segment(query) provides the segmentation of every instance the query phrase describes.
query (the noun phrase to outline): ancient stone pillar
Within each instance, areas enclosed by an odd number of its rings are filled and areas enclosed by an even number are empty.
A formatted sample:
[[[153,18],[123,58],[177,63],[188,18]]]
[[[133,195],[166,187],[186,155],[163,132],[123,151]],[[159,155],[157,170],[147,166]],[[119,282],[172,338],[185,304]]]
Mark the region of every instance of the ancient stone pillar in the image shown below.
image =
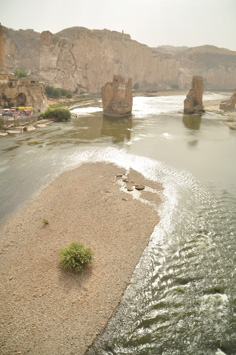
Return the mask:
[[[189,114],[198,113],[202,112],[203,108],[203,104],[202,102],[204,87],[203,77],[199,76],[193,76],[192,81],[192,87],[189,91],[184,102],[184,112]]]
[[[105,116],[114,117],[126,117],[131,115],[132,111],[132,105],[133,101],[132,96],[132,80],[130,77],[127,84],[125,84],[125,80],[122,76],[118,75],[113,75],[113,81],[105,84],[101,89],[101,93],[103,105],[103,111]]]
[[[5,54],[4,43],[4,39],[3,35],[2,26],[0,22],[0,72],[6,73],[6,69]]]
[[[230,111],[234,109],[235,109],[236,101],[236,88],[233,94],[230,98],[230,99],[225,102],[220,103],[220,109],[224,110],[225,111]]]

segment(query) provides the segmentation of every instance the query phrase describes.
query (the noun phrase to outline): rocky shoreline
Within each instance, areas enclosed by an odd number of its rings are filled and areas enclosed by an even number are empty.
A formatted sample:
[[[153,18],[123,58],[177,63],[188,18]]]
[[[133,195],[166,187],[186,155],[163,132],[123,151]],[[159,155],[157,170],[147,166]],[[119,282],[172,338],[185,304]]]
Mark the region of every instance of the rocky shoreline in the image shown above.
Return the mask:
[[[210,100],[212,101],[208,101],[204,102],[205,109],[207,112],[216,113],[220,115],[222,115],[222,120],[225,126],[226,124],[230,129],[235,130],[236,130],[236,110],[228,111],[224,111],[219,108],[220,102],[223,100]]]
[[[111,164],[99,163],[87,163],[72,171],[63,173],[55,180],[35,199],[27,204],[24,209],[15,215],[2,226],[0,232],[0,265],[1,269],[0,292],[1,309],[0,314],[0,344],[1,354],[19,353],[60,355],[73,354],[82,355],[106,325],[116,308],[139,260],[159,219],[157,211],[161,202],[162,186],[158,183],[145,180],[141,174],[131,170],[128,177],[123,169]],[[73,241],[80,241],[87,247],[91,247],[94,253],[94,262],[80,276],[60,269],[58,253],[61,247],[68,245]],[[146,203],[133,198],[134,191],[144,199]],[[154,189],[156,193],[148,191],[148,186]],[[46,218],[49,224],[43,223]]]

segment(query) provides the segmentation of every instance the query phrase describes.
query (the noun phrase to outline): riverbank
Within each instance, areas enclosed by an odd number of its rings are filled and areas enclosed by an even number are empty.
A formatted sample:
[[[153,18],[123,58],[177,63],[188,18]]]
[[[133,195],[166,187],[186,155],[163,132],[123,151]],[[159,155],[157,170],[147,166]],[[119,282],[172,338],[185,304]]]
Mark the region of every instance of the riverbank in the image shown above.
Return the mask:
[[[24,209],[7,221],[0,231],[1,278],[0,283],[0,297],[1,301],[0,324],[1,354],[19,353],[60,355],[73,354],[83,355],[87,348],[104,328],[119,302],[124,291],[158,221],[157,209],[161,202],[160,196],[162,188],[160,184],[147,181],[139,173],[131,171],[127,183],[123,182],[124,169],[111,164],[97,163],[95,164],[85,164],[75,170],[64,173],[53,182],[34,200],[29,202]],[[94,261],[80,276],[60,269],[58,254],[61,247],[68,245],[73,241],[79,241],[94,251]],[[156,208],[133,198],[132,192],[127,193],[126,188],[135,184],[149,186],[158,191],[159,195],[145,190],[138,192],[147,201],[152,201]],[[126,192],[119,190],[122,183]],[[45,218],[49,224],[44,223]]]
[[[222,120],[224,124],[228,126],[231,130],[236,130],[236,111],[235,109],[230,111],[224,111],[220,109],[220,104],[222,100],[210,100],[204,102],[205,111],[208,112],[217,114],[222,116]]]
[[[49,106],[53,108],[66,108],[70,110],[83,106],[87,105],[94,106],[101,106],[101,98],[97,95],[86,95],[76,100],[72,99],[68,100],[62,99],[54,99],[48,100]],[[52,120],[44,119],[38,120],[38,115],[35,115],[34,123],[30,122],[26,124],[18,122],[18,125],[16,125],[13,118],[8,127],[0,128],[0,138],[3,137],[14,134],[18,134],[24,132],[30,132],[34,130],[39,128],[43,128],[52,123]],[[204,106],[206,111],[216,113],[221,115],[223,120],[229,120],[236,121],[236,112],[233,111],[225,112],[219,108],[222,99],[218,100],[204,100]],[[152,97],[159,96],[166,96],[183,95],[187,92],[183,90],[166,90],[152,93],[138,91],[134,93],[134,97],[137,96],[148,96]],[[223,95],[228,94],[226,93],[222,93]]]

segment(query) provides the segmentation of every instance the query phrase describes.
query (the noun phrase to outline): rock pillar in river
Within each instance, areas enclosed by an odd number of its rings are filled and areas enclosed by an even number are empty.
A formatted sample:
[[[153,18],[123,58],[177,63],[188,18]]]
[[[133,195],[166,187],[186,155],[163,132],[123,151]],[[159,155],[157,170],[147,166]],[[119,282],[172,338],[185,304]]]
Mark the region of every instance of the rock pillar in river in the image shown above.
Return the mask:
[[[230,111],[234,109],[235,109],[236,101],[236,88],[235,91],[228,101],[220,103],[220,109],[224,110],[225,111]]]
[[[125,79],[119,75],[113,75],[113,82],[107,82],[101,89],[101,93],[103,105],[103,111],[105,116],[114,117],[126,117],[131,115],[132,111],[132,105],[133,101],[132,96],[132,79],[130,78],[128,79],[128,83],[125,83]]]
[[[198,113],[202,112],[203,108],[203,104],[202,102],[204,87],[203,77],[199,76],[193,76],[192,81],[192,87],[189,91],[184,102],[184,112],[189,114]]]

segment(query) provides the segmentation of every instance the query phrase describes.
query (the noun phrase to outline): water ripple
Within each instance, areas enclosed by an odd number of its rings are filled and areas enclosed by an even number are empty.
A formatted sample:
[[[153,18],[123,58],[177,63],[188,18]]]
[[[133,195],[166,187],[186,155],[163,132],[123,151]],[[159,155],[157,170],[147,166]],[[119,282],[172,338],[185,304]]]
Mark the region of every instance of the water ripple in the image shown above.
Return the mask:
[[[222,192],[221,199],[217,199],[205,189],[187,172],[178,172],[163,166],[159,165],[152,168],[165,187],[165,196],[166,200],[162,212],[162,219],[154,231],[149,244],[144,253],[135,271],[130,285],[127,289],[115,316],[108,325],[104,333],[95,343],[87,354],[163,354],[167,355],[180,354],[216,354],[222,352],[226,354],[235,354],[236,344],[236,323],[235,319],[236,307],[236,279],[235,264],[236,260],[235,231],[235,219],[236,201],[234,196],[226,191]],[[232,209],[227,208],[232,205]]]

